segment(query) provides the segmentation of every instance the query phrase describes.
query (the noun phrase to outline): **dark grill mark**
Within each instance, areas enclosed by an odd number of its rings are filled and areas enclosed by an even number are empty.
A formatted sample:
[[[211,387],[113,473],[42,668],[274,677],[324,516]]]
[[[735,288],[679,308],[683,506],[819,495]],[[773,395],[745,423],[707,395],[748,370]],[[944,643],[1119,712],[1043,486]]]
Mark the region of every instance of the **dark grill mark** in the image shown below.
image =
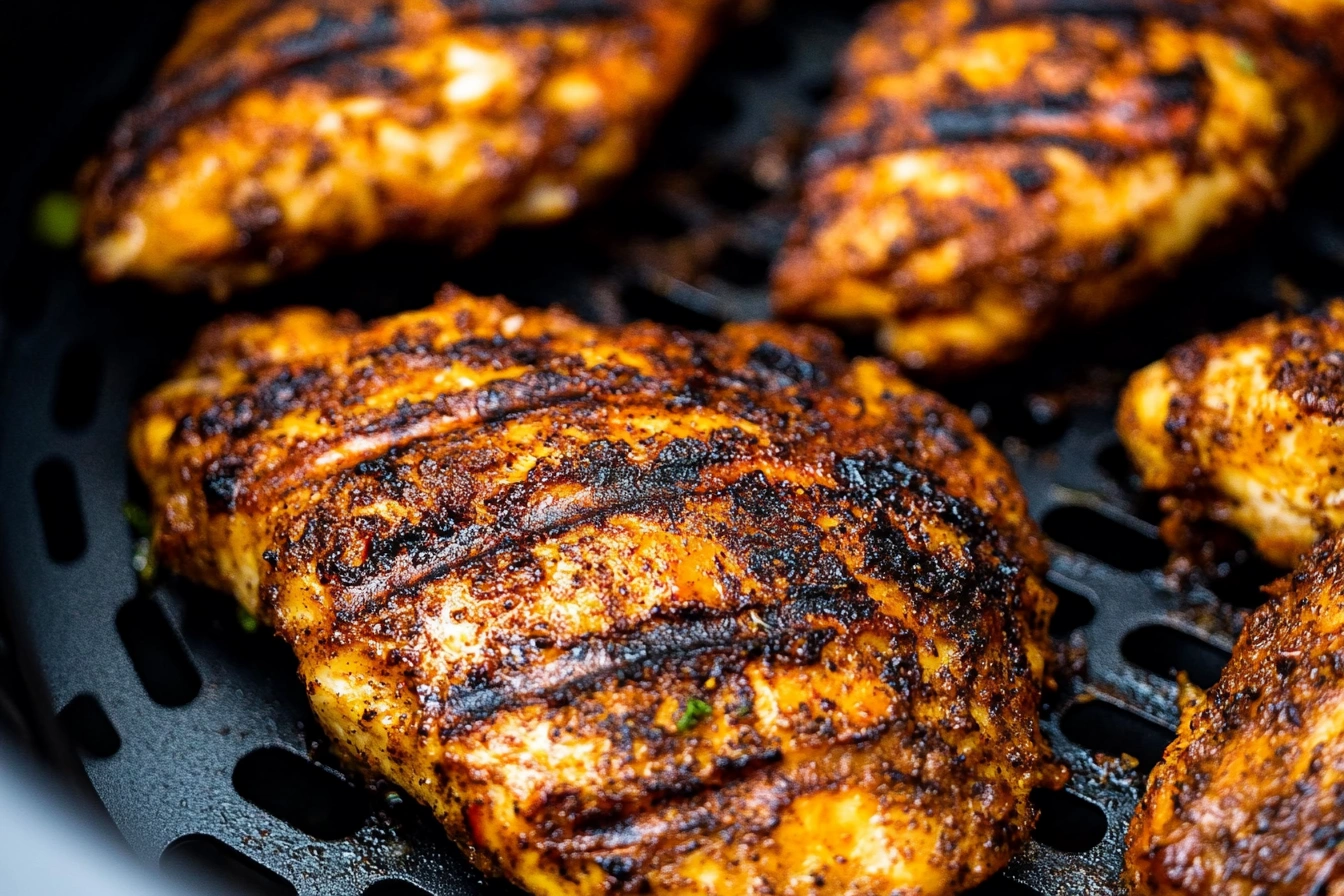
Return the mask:
[[[484,673],[488,683],[453,686],[443,698],[431,692],[420,694],[440,738],[446,740],[502,711],[536,703],[569,704],[577,695],[608,687],[612,679],[629,680],[646,678],[671,665],[702,675],[709,670],[709,656],[720,673],[740,671],[750,660],[763,655],[778,661],[806,665],[817,663],[824,646],[836,637],[833,629],[816,627],[806,619],[793,618],[776,606],[752,610],[764,625],[759,629],[736,618],[692,617],[657,623],[633,632],[609,632],[589,637],[550,662],[539,662],[538,651],[525,643],[501,652],[504,659],[498,669]]]
[[[1059,17],[1076,16],[1113,21],[1135,26],[1146,18],[1157,16],[1186,25],[1194,25],[1207,20],[1218,12],[1217,6],[1207,2],[1184,2],[1180,0],[990,0],[976,22],[981,29],[1043,16]]]
[[[1025,136],[1050,129],[1056,120],[1080,111],[1086,107],[1088,99],[1085,93],[1076,92],[1071,94],[1045,96],[1039,102],[1007,101],[952,108],[931,107],[926,114],[926,122],[937,142],[948,143],[995,139],[1007,136]]]
[[[533,22],[558,23],[587,18],[604,18],[620,16],[628,11],[629,0],[443,0],[445,6],[464,22],[500,25]]]
[[[1155,91],[1160,101],[1166,104],[1189,104],[1199,99],[1200,86],[1208,81],[1208,75],[1201,61],[1196,57],[1183,68],[1173,73],[1152,76]]]
[[[172,141],[188,125],[217,111],[248,90],[279,79],[300,77],[333,78],[331,86],[337,90],[398,89],[405,85],[404,76],[385,68],[360,64],[358,56],[396,45],[405,35],[396,3],[375,5],[367,15],[352,19],[323,8],[310,28],[280,37],[259,57],[228,58],[235,41],[263,23],[270,8],[247,17],[200,60],[154,88],[148,100],[122,118],[111,142],[113,150],[101,187],[114,195],[142,176],[151,156]],[[546,24],[615,17],[628,13],[627,0],[443,0],[443,5],[453,13],[456,25],[516,25],[531,22]]]

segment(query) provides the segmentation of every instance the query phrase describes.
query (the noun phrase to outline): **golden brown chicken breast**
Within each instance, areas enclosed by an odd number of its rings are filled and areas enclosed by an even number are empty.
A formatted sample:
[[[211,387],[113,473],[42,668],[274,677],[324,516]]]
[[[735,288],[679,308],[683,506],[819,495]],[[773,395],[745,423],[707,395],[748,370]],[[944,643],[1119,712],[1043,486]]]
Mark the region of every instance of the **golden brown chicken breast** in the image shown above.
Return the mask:
[[[782,315],[876,328],[881,347],[907,367],[955,374],[1017,357],[1061,321],[1093,321],[1141,295],[1146,285],[1175,268],[1215,231],[1256,216],[1277,201],[1286,182],[1324,147],[1339,124],[1344,96],[1344,3],[1339,0],[905,0],[876,8],[844,56],[838,92],[809,159],[802,209],[774,271],[775,305]]]
[[[831,336],[767,324],[729,326],[719,335],[690,334],[647,323],[612,329],[453,293],[429,309],[368,323],[307,308],[221,321],[204,331],[180,375],[145,399],[133,424],[133,456],[154,497],[157,549],[167,566],[232,593],[292,645],[315,712],[342,754],[428,804],[478,865],[538,894],[946,894],[966,889],[999,869],[1032,828],[1029,790],[1059,777],[1038,731],[1038,703],[1054,596],[1041,584],[1047,558],[1007,463],[954,407],[902,379],[887,361],[844,362]]]
[[[362,249],[388,237],[447,240],[463,251],[478,246],[505,224],[538,224],[557,220],[629,168],[654,119],[679,88],[725,7],[743,5],[742,0],[405,0],[377,4],[352,0],[207,0],[198,7],[144,102],[120,121],[106,154],[86,171],[85,256],[95,279],[137,276],[174,290],[206,286],[218,295],[311,265],[331,251]]]
[[[1162,532],[1173,546],[1184,545],[1187,522],[1207,517],[1242,529],[1268,561],[1291,567],[1320,535],[1344,527],[1344,301],[1334,301],[1315,314],[1254,320],[1226,334],[1199,336],[1133,376],[1122,397],[1116,426],[1145,487],[1174,493],[1163,501],[1168,514]]]
[[[1127,864],[1131,892],[1139,896],[1339,896],[1344,893],[1344,534],[1322,541],[1299,570],[1272,586],[1275,598],[1251,617],[1220,680],[1206,695],[1191,691],[1177,737],[1154,772],[1130,831]]]

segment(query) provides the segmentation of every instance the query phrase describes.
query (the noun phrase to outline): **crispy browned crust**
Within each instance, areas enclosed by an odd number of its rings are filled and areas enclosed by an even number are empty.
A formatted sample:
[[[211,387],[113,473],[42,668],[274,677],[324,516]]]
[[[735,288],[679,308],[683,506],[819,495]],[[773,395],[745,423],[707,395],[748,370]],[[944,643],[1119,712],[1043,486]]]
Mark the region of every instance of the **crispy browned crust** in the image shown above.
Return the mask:
[[[1225,334],[1202,336],[1172,350],[1166,357],[1133,375],[1122,396],[1116,426],[1146,487],[1172,493],[1163,503],[1169,514],[1162,530],[1174,547],[1184,542],[1187,522],[1208,517],[1244,530],[1267,560],[1282,566],[1292,566],[1320,535],[1344,527],[1344,506],[1337,497],[1344,493],[1344,302],[1334,301],[1315,314],[1259,318]]]
[[[209,286],[217,295],[311,265],[330,252],[361,249],[391,237],[444,240],[465,251],[481,245],[502,225],[554,222],[629,168],[657,115],[677,90],[706,43],[721,10],[741,0],[416,0],[205,0],[193,13],[180,43],[166,61],[145,101],[121,120],[105,154],[84,173],[86,260],[95,279],[137,276],[174,290]]]
[[[876,328],[883,348],[905,366],[956,374],[1018,357],[1061,321],[1094,321],[1140,296],[1150,282],[1169,273],[1214,232],[1255,217],[1277,201],[1286,182],[1325,146],[1341,120],[1344,6],[1339,0],[1104,0],[907,0],[875,8],[843,60],[838,91],[811,154],[801,211],[774,272],[776,308],[784,315]]]
[[[1273,585],[1274,599],[1250,618],[1220,681],[1204,695],[1192,696],[1177,736],[1151,776],[1148,789],[1130,829],[1126,867],[1133,894],[1151,896],[1340,896],[1344,889],[1344,534],[1323,541],[1296,572]]]
[[[829,334],[768,324],[731,325],[718,335],[686,333],[647,323],[612,329],[450,292],[433,308],[368,323],[307,308],[220,321],[204,330],[181,373],[140,405],[130,441],[153,497],[157,548],[167,566],[234,594],[293,646],[316,713],[341,752],[430,805],[477,864],[538,893],[873,893],[930,896],[963,890],[997,871],[1032,829],[1031,788],[1059,780],[1037,726],[1052,594],[1041,584],[1047,558],[1008,464],[955,407],[903,380],[888,361],[845,361]]]

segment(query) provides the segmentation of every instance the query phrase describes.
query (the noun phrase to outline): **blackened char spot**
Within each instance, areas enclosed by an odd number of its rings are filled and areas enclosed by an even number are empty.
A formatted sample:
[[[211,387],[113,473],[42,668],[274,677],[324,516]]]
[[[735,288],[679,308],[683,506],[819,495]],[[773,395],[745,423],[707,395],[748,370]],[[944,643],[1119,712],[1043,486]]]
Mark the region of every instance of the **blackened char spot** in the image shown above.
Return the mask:
[[[1011,167],[1008,172],[1010,178],[1020,191],[1027,193],[1039,191],[1048,185],[1053,178],[1053,170],[1048,165],[1041,163],[1026,163]]]
[[[1201,59],[1194,58],[1179,70],[1166,74],[1156,75],[1151,78],[1157,96],[1164,104],[1186,104],[1194,102],[1199,97],[1199,86],[1209,80]]]
[[[604,873],[619,881],[626,881],[632,876],[637,866],[635,860],[631,857],[619,855],[602,855],[593,860]]]
[[[212,462],[202,478],[202,488],[208,510],[212,513],[234,512],[239,488],[239,476],[244,466],[244,460],[231,456],[225,456]]]
[[[325,371],[313,368],[295,372],[288,369],[282,369],[256,383],[250,391],[239,396],[227,398],[203,411],[193,425],[205,438],[226,433],[230,439],[238,440],[273,422],[290,411],[307,405],[309,396],[318,392],[329,384],[329,376]]]
[[[877,612],[877,606],[858,582],[851,582],[840,585],[822,584],[802,584],[789,587],[787,601],[784,605],[785,612],[800,619],[815,616],[834,619],[842,624],[851,625],[870,618]]]
[[[793,383],[824,383],[825,375],[817,366],[788,350],[768,341],[764,341],[751,352],[750,362],[753,366],[767,372],[780,375]]]

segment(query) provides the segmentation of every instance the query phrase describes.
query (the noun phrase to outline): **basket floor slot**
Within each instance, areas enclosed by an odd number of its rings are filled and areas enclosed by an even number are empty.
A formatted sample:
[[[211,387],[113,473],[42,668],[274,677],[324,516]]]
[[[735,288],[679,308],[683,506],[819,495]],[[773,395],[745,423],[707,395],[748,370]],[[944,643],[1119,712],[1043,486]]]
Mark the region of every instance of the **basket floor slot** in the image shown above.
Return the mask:
[[[161,609],[153,599],[146,596],[138,596],[126,602],[116,615],[116,628],[134,668],[146,692],[154,702],[167,707],[179,707],[190,703],[200,691],[201,679],[184,646]]]
[[[334,773],[282,747],[264,747],[246,754],[235,767],[233,777],[234,789],[245,799],[272,815],[300,830],[321,840],[336,840],[352,835],[362,827],[369,815],[367,802],[356,788]]]

